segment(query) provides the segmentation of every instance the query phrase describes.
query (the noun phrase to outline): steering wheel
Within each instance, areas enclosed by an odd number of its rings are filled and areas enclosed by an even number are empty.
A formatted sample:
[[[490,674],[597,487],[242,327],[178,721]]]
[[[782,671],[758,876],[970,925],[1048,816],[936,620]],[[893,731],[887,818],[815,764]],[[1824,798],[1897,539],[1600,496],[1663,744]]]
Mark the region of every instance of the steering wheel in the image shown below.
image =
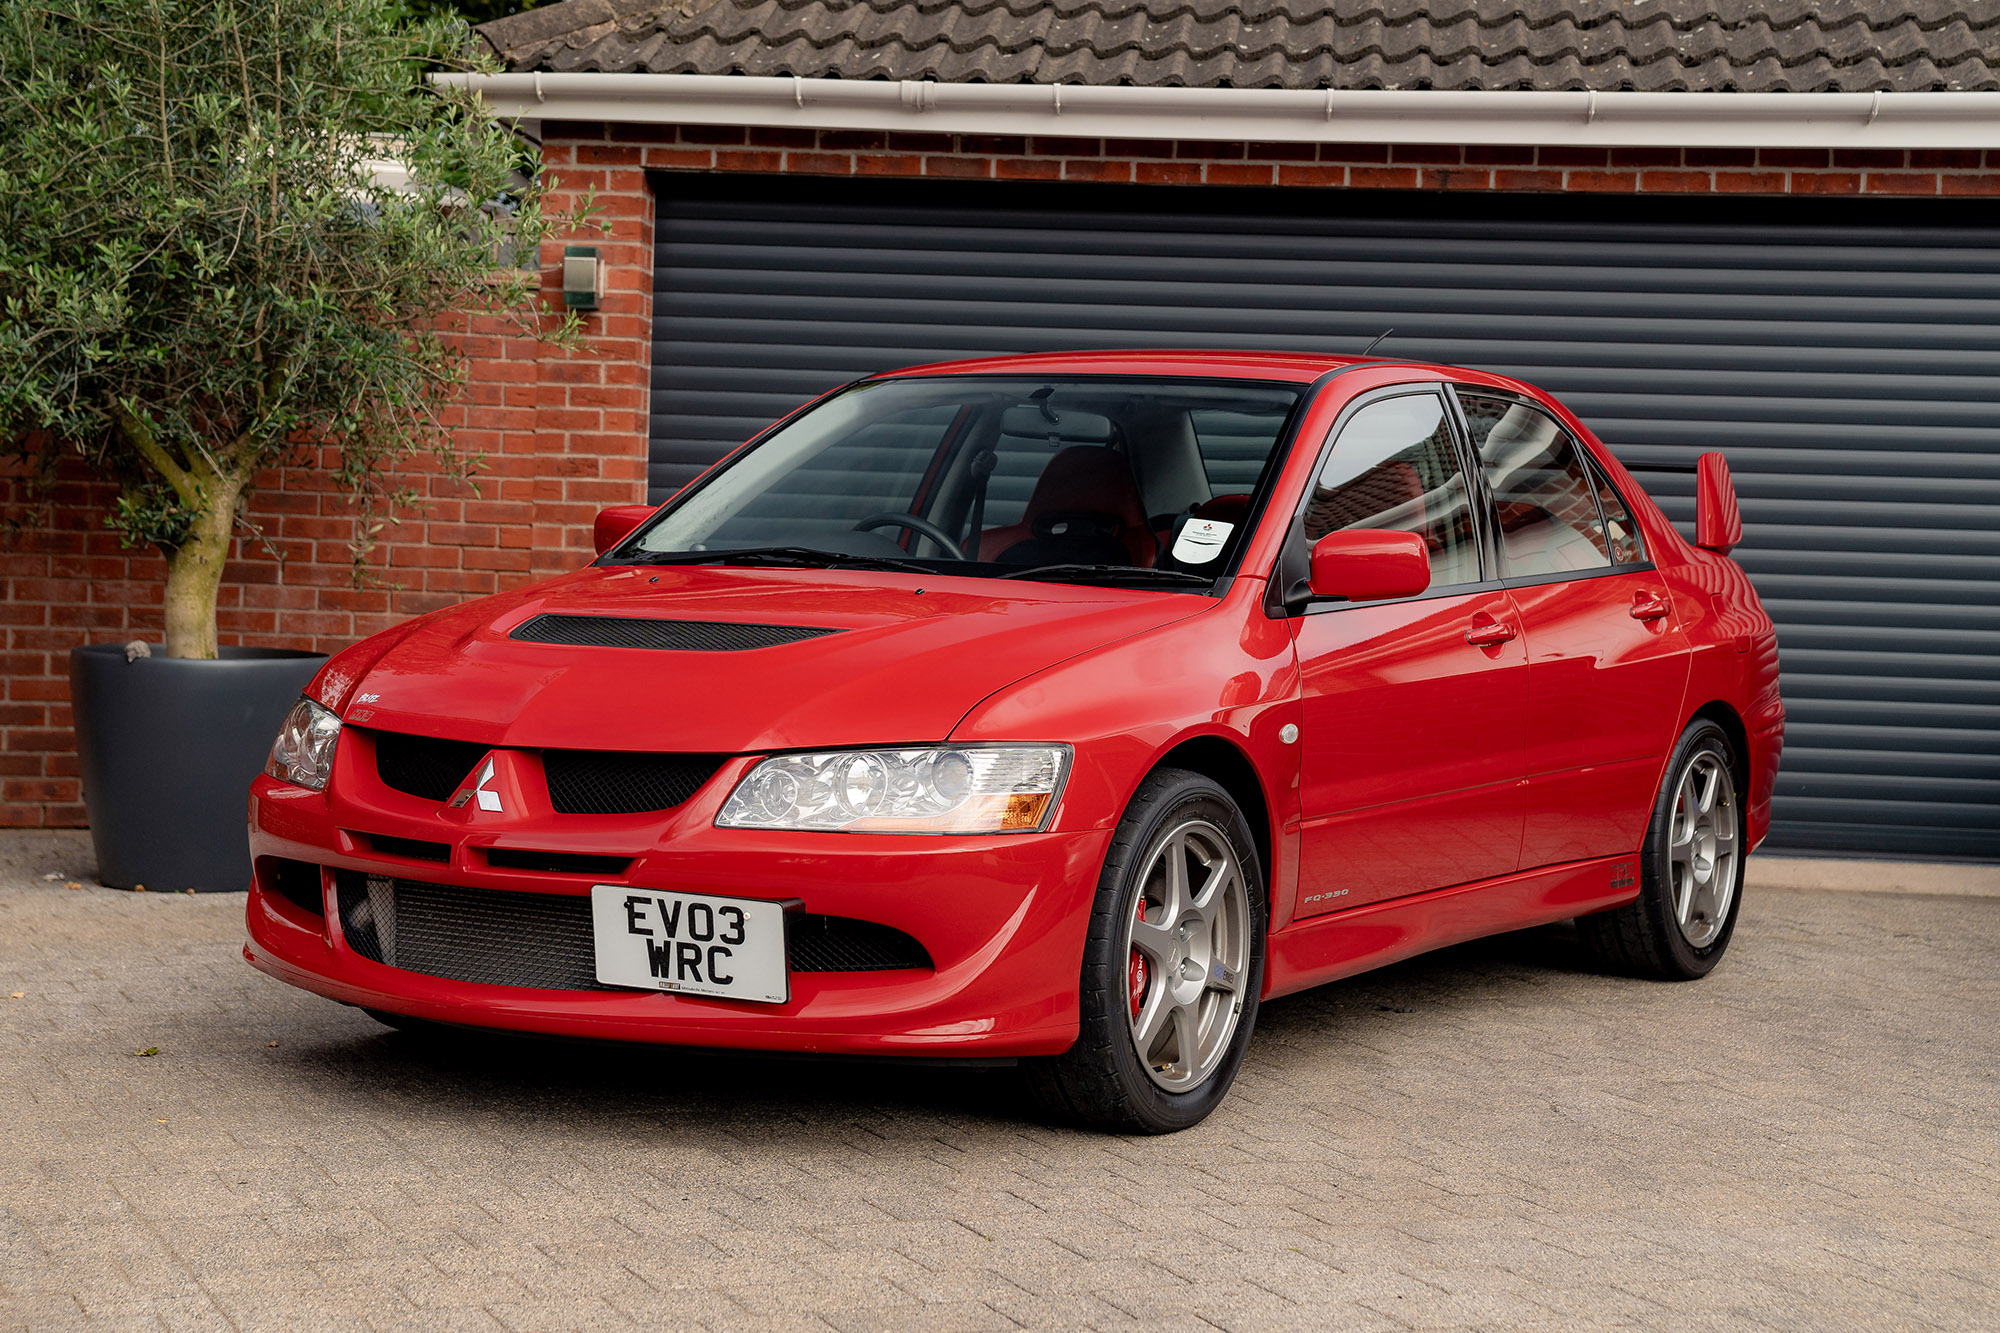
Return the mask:
[[[854,531],[868,531],[883,527],[897,526],[909,529],[934,542],[954,560],[964,561],[968,558],[960,545],[944,530],[936,524],[915,514],[884,512],[865,518],[853,525]]]

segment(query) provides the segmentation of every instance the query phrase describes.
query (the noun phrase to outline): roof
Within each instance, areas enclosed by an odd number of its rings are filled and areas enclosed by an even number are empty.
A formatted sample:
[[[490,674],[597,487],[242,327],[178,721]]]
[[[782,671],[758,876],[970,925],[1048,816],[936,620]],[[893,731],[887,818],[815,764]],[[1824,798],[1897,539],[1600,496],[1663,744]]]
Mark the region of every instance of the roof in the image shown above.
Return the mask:
[[[965,83],[1266,89],[1623,91],[1910,92],[2000,90],[2000,0],[695,0],[565,0],[478,28],[510,68],[518,71],[746,75]]]
[[[885,373],[884,378],[942,375],[1038,375],[1061,374],[1106,375],[1152,375],[1260,380],[1306,384],[1333,370],[1368,362],[1407,365],[1392,358],[1324,354],[1190,349],[1115,349],[1021,354],[916,365]]]

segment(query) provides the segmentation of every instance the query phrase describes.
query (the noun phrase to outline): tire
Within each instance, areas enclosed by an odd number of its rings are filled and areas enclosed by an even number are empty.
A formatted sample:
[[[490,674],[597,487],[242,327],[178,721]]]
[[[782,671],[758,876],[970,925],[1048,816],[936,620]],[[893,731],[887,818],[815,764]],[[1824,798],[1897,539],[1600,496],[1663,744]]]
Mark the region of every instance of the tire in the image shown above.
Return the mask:
[[[1641,890],[1637,899],[1623,907],[1577,920],[1580,941],[1604,968],[1624,974],[1663,980],[1695,980],[1708,974],[1727,950],[1740,909],[1746,856],[1740,762],[1727,735],[1712,721],[1697,719],[1682,735],[1670,760],[1641,851]]]
[[[1201,774],[1161,768],[1143,782],[1117,828],[1095,895],[1080,976],[1078,1040],[1068,1052],[1027,1066],[1028,1087],[1045,1109],[1059,1118],[1108,1130],[1150,1134],[1172,1133],[1201,1122],[1220,1104],[1238,1072],[1254,1028],[1265,963],[1266,893],[1254,839],[1240,809],[1221,787]],[[1140,1056],[1141,1026],[1149,1036],[1147,1058]],[[1177,882],[1170,877],[1176,859],[1182,872]]]

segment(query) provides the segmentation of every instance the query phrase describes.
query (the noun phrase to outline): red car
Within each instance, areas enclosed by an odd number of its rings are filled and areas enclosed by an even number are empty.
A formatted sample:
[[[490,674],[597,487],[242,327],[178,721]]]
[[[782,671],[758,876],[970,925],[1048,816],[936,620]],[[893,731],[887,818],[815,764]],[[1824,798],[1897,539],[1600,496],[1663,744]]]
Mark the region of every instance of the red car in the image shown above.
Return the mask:
[[[1773,626],[1729,551],[1741,529],[1721,456],[1704,456],[1693,546],[1571,412],[1530,386],[1494,375],[1376,358],[1159,352],[1032,356],[925,367],[861,380],[794,413],[657,508],[609,509],[598,519],[600,557],[579,573],[421,617],[335,656],[292,712],[250,799],[249,961],[272,975],[384,1018],[709,1047],[1017,1060],[1054,1110],[1100,1125],[1157,1133],[1195,1124],[1219,1104],[1242,1061],[1260,1002],[1458,941],[1570,918],[1605,965],[1650,977],[1700,978],[1729,945],[1747,854],[1766,834],[1783,724]]]

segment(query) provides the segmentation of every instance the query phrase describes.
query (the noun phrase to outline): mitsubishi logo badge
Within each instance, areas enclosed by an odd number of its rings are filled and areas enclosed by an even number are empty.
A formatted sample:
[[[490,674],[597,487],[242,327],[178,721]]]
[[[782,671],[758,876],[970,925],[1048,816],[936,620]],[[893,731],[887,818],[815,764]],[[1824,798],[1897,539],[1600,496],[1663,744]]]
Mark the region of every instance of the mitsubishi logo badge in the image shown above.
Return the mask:
[[[456,809],[464,807],[476,794],[478,810],[502,813],[503,807],[498,792],[487,789],[495,776],[495,760],[489,755],[473,780],[459,790],[450,802],[450,808]]]

